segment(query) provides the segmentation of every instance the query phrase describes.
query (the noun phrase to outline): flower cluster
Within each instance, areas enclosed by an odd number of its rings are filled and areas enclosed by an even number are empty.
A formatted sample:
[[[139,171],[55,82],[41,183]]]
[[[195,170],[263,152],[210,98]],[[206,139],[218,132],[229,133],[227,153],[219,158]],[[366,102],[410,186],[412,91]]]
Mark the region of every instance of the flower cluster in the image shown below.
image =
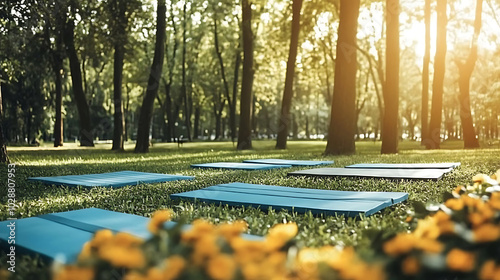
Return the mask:
[[[416,224],[416,228],[410,233],[399,233],[385,242],[382,247],[383,253],[390,258],[387,266],[391,273],[400,277],[408,277],[412,276],[418,279],[433,279],[437,278],[454,279],[481,279],[486,280],[500,279],[500,170],[492,176],[480,174],[473,177],[474,184],[468,187],[458,186],[452,193],[447,195],[445,202],[438,207],[434,207],[426,217],[421,219],[410,219]]]
[[[277,224],[262,238],[243,234],[249,229],[244,221],[215,225],[202,220],[196,220],[190,225],[179,224],[173,228],[165,229],[163,224],[172,218],[172,212],[166,210],[156,211],[147,228],[154,236],[148,240],[142,240],[125,233],[114,234],[107,230],[97,232],[92,240],[85,244],[76,264],[63,267],[55,275],[56,280],[75,279],[106,279],[111,276],[128,280],[210,279],[217,280],[244,279],[279,279],[288,280],[311,279],[343,279],[347,280],[366,279],[471,279],[494,280],[500,279],[500,169],[494,176],[478,175],[473,178],[474,184],[468,187],[460,186],[447,196],[444,203],[432,209],[425,210],[425,215],[416,215],[407,221],[415,226],[413,231],[399,233],[378,244],[371,262],[364,261],[351,247],[342,248],[330,246],[316,248],[302,248],[293,240],[299,230],[295,223]]]

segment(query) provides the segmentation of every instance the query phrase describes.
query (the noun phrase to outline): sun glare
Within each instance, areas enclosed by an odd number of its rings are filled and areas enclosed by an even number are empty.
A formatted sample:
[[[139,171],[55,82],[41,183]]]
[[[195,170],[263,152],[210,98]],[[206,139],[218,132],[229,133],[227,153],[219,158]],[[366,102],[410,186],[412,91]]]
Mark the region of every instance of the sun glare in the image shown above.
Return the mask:
[[[425,49],[425,39],[424,4],[422,0],[418,2],[407,0],[401,0],[400,27],[400,46],[402,50],[409,48],[413,48],[417,60],[421,61],[424,55]],[[462,0],[448,2],[447,47],[448,51],[469,46],[473,35],[473,26],[475,15],[475,9],[476,1]],[[381,1],[376,3],[372,3],[368,6],[361,7],[358,20],[358,39],[362,41],[367,40],[371,46],[375,46],[376,42],[380,41],[382,37],[385,17],[384,5]],[[482,26],[480,35],[478,39],[478,45],[479,49],[496,50],[498,42],[498,31],[500,27],[491,14],[492,10],[487,2],[484,1],[482,15]],[[330,32],[335,36],[338,26],[338,21],[333,20],[333,15],[329,12],[322,12],[318,17],[314,28],[315,34],[315,39],[324,40]],[[430,44],[431,57],[435,54],[436,34],[436,14],[434,5],[431,9]],[[374,49],[369,50],[373,53]]]

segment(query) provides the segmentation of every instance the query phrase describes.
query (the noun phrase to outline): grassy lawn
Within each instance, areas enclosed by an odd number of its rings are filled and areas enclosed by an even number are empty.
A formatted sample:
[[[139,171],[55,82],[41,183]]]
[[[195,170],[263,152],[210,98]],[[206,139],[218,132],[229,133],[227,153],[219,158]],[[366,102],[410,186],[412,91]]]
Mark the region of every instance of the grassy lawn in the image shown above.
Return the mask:
[[[370,254],[371,234],[374,230],[382,230],[388,235],[409,229],[405,219],[412,210],[411,201],[420,201],[425,203],[442,202],[442,193],[452,191],[457,184],[469,184],[472,176],[478,173],[492,174],[500,168],[499,147],[463,151],[461,142],[448,142],[443,144],[441,150],[427,151],[415,142],[402,142],[399,155],[380,155],[380,142],[357,142],[357,155],[322,157],[326,142],[312,141],[289,142],[288,150],[274,150],[275,141],[255,141],[253,151],[236,151],[232,142],[201,143],[186,143],[182,148],[174,144],[160,143],[153,146],[148,154],[133,154],[133,144],[126,145],[126,152],[112,152],[110,144],[101,144],[93,148],[81,148],[72,143],[56,149],[49,146],[35,147],[9,147],[9,155],[16,167],[18,218],[27,217],[48,213],[94,207],[146,216],[161,208],[172,208],[179,217],[189,222],[200,217],[216,223],[244,219],[249,225],[249,234],[264,235],[272,225],[286,221],[294,221],[299,225],[298,243],[308,246],[335,245],[351,245],[364,254]],[[365,191],[396,191],[409,192],[409,201],[391,207],[371,216],[358,219],[330,216],[317,216],[265,209],[245,208],[234,208],[225,206],[173,201],[169,199],[169,194],[204,188],[212,185],[236,182],[334,190]],[[240,162],[252,158],[275,158],[321,160],[335,160],[333,167],[341,167],[355,163],[372,162],[396,163],[401,162],[421,163],[430,162],[462,162],[461,166],[438,181],[420,181],[368,179],[333,179],[286,177],[287,172],[308,168],[298,167],[265,171],[226,171],[191,169],[190,164],[207,162],[230,161]],[[91,189],[58,187],[28,182],[27,177],[69,175],[110,172],[128,170],[196,176],[195,180],[152,184],[114,189],[102,188]],[[6,189],[2,188],[0,192],[0,206],[6,210]],[[0,177],[2,182],[6,182],[6,166],[0,166]],[[0,213],[0,220],[5,220],[9,215],[3,209]]]

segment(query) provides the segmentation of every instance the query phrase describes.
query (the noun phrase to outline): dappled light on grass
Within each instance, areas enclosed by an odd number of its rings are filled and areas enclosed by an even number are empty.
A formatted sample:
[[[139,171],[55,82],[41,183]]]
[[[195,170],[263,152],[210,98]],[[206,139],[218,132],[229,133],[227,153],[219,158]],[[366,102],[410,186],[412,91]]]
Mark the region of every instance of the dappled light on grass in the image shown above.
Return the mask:
[[[248,234],[265,235],[272,226],[278,223],[294,221],[298,227],[297,242],[306,246],[317,247],[328,245],[354,246],[361,255],[373,254],[371,237],[374,230],[382,230],[385,237],[413,228],[405,220],[411,207],[411,201],[443,203],[442,192],[452,192],[456,185],[466,182],[477,173],[491,174],[499,168],[498,149],[422,151],[418,142],[405,143],[409,149],[400,149],[400,155],[379,155],[380,143],[358,142],[358,154],[351,156],[340,156],[322,157],[325,142],[289,141],[287,150],[275,151],[273,141],[254,141],[255,150],[242,153],[235,150],[230,143],[188,143],[179,149],[176,144],[154,144],[149,154],[137,154],[130,152],[114,152],[99,148],[47,151],[24,150],[20,147],[9,151],[13,161],[21,162],[16,170],[20,186],[16,191],[19,209],[15,216],[19,218],[43,214],[92,207],[146,216],[159,209],[168,208],[175,212],[175,216],[189,223],[201,218],[216,224],[243,220],[249,224]],[[280,211],[242,207],[230,207],[224,205],[171,200],[169,194],[189,191],[231,182],[236,182],[304,188],[356,191],[397,191],[408,192],[410,202],[401,203],[368,217],[354,219],[335,216],[300,214],[290,211]],[[334,164],[328,167],[341,167],[358,163],[383,162],[389,163],[458,162],[463,164],[437,181],[386,180],[374,179],[287,177],[288,172],[304,169],[309,167],[296,167],[263,171],[212,170],[192,169],[190,164],[221,161],[236,162],[256,158],[274,158],[308,160],[335,160]],[[29,176],[55,176],[75,174],[91,174],[118,171],[122,170],[178,174],[195,176],[194,180],[141,185],[118,188],[72,188],[49,186],[26,181]],[[23,265],[33,266],[30,261]]]

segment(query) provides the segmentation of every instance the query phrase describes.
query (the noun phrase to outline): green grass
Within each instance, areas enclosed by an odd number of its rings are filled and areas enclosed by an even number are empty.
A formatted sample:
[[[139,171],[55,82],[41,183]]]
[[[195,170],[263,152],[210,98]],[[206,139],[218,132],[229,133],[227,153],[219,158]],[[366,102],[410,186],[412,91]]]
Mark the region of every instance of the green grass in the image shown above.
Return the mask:
[[[295,221],[299,225],[298,243],[309,246],[334,245],[354,245],[360,252],[370,253],[371,233],[375,230],[383,230],[386,236],[409,229],[404,220],[412,210],[411,201],[420,201],[425,203],[442,202],[442,193],[451,191],[456,185],[469,183],[472,176],[478,173],[490,174],[500,167],[498,156],[500,147],[463,151],[461,142],[448,142],[443,144],[441,150],[426,151],[417,142],[401,142],[398,155],[380,155],[380,142],[358,142],[356,155],[322,157],[326,142],[304,141],[289,142],[287,150],[274,150],[275,141],[255,141],[253,151],[236,151],[232,142],[188,143],[179,148],[176,144],[159,143],[154,145],[148,154],[134,154],[132,144],[126,145],[126,152],[110,151],[111,145],[102,144],[92,148],[81,148],[72,143],[56,149],[49,146],[35,147],[9,147],[9,156],[16,165],[16,198],[18,207],[17,218],[28,217],[48,213],[94,207],[146,216],[161,208],[171,208],[181,217],[189,222],[200,217],[217,223],[242,219],[248,221],[250,234],[264,235],[273,224],[289,221]],[[409,201],[386,209],[372,216],[356,219],[332,216],[317,216],[265,209],[240,208],[170,200],[169,194],[198,189],[217,184],[237,182],[335,190],[364,191],[403,191],[409,193]],[[333,179],[286,177],[287,172],[307,168],[301,167],[264,171],[227,171],[192,169],[189,164],[224,161],[240,161],[252,158],[276,158],[322,160],[335,160],[334,167],[342,167],[350,164],[366,162],[385,162],[389,163],[406,162],[462,162],[461,166],[438,181],[414,181],[370,179]],[[112,172],[122,170],[167,173],[196,176],[196,180],[150,184],[115,189],[103,188],[71,188],[45,185],[26,181],[28,177]],[[0,188],[0,208],[6,209],[6,188]],[[0,169],[0,182],[6,182],[7,169],[4,164]],[[9,215],[3,209],[0,213],[0,220],[5,220]]]

